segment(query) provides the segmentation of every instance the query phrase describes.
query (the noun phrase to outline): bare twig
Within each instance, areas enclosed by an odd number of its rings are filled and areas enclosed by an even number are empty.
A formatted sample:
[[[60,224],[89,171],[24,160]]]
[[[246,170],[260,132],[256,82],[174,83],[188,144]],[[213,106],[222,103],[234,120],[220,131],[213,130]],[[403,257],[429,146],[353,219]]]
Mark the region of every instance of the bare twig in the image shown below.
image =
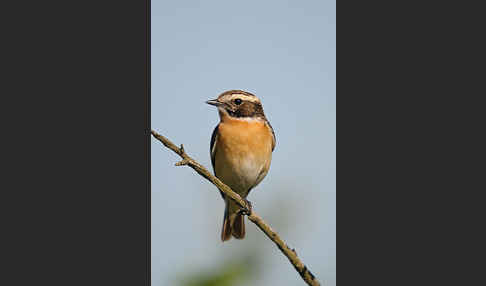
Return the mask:
[[[203,166],[186,154],[182,144],[180,148],[174,144],[165,137],[152,130],[151,133],[155,138],[161,142],[167,147],[179,155],[183,159],[175,165],[180,166],[187,165],[212,183],[221,191],[239,205],[248,215],[248,219],[257,225],[277,246],[285,256],[286,256],[305,282],[309,285],[320,285],[319,283],[301,260],[299,259],[295,250],[290,248],[269,225],[265,223],[265,221],[252,210],[249,215],[247,211],[251,209],[244,200],[230,188],[213,175]]]

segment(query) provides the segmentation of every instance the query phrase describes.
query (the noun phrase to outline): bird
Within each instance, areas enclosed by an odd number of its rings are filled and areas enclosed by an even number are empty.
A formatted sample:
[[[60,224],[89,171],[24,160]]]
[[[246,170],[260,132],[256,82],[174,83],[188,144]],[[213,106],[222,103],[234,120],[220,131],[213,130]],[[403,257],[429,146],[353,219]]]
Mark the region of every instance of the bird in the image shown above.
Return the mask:
[[[276,145],[276,139],[274,131],[270,123],[265,116],[262,104],[259,98],[250,92],[239,90],[230,90],[222,93],[215,99],[206,101],[206,103],[217,107],[220,121],[213,131],[210,142],[210,152],[212,165],[215,176],[241,196],[247,203],[251,213],[251,203],[246,199],[250,191],[258,185],[266,176],[270,167],[273,151]],[[243,239],[245,235],[244,215],[237,204],[220,191],[221,195],[225,202],[225,206],[221,238],[223,242],[229,240],[232,236],[237,239]]]

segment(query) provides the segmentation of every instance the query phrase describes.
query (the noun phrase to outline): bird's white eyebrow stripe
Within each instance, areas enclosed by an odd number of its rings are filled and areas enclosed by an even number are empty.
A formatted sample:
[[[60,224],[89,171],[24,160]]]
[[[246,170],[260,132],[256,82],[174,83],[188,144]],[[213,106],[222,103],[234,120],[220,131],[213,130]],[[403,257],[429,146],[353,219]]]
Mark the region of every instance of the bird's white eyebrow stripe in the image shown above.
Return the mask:
[[[242,99],[246,101],[255,102],[260,102],[260,100],[255,96],[250,96],[243,94],[239,93],[235,93],[231,95],[230,99],[232,100],[236,98],[238,98]]]

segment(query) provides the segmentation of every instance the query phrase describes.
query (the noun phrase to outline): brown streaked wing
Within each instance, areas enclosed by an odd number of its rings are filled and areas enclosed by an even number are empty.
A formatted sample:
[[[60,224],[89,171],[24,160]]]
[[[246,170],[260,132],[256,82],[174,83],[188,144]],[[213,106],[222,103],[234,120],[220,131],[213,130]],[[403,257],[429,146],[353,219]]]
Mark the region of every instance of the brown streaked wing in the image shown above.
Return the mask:
[[[276,144],[276,138],[273,128],[268,120],[265,117],[265,122],[270,129],[272,133],[273,138],[272,143],[272,153],[275,148]]]
[[[216,148],[215,150],[216,143],[218,139],[218,131],[219,123],[214,129],[211,137],[210,146],[211,164],[212,162],[213,171],[216,177],[217,177],[215,165],[215,160]],[[224,193],[220,191],[220,193],[223,199],[225,198]]]
[[[214,173],[215,171],[215,149],[214,151],[215,144],[217,140],[218,135],[218,131],[219,123],[214,129],[212,133],[210,144],[210,149],[211,161],[213,169]]]

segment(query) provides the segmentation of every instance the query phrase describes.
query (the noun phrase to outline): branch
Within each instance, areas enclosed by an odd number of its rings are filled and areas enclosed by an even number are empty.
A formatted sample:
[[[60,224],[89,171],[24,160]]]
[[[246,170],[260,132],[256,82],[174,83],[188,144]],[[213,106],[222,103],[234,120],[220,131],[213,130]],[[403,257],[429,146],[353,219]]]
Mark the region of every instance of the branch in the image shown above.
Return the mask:
[[[186,154],[182,144],[180,148],[174,144],[165,137],[152,130],[151,134],[168,148],[178,154],[183,159],[174,165],[179,166],[187,165],[212,183],[227,196],[229,197],[243,209],[243,214],[247,214],[249,220],[255,224],[266,234],[268,238],[274,242],[281,251],[289,260],[296,270],[307,284],[315,286],[320,285],[311,272],[307,268],[303,262],[299,259],[295,250],[290,248],[268,224],[252,210],[250,214],[249,211],[251,209],[243,199],[226,185],[213,175],[203,166]]]

